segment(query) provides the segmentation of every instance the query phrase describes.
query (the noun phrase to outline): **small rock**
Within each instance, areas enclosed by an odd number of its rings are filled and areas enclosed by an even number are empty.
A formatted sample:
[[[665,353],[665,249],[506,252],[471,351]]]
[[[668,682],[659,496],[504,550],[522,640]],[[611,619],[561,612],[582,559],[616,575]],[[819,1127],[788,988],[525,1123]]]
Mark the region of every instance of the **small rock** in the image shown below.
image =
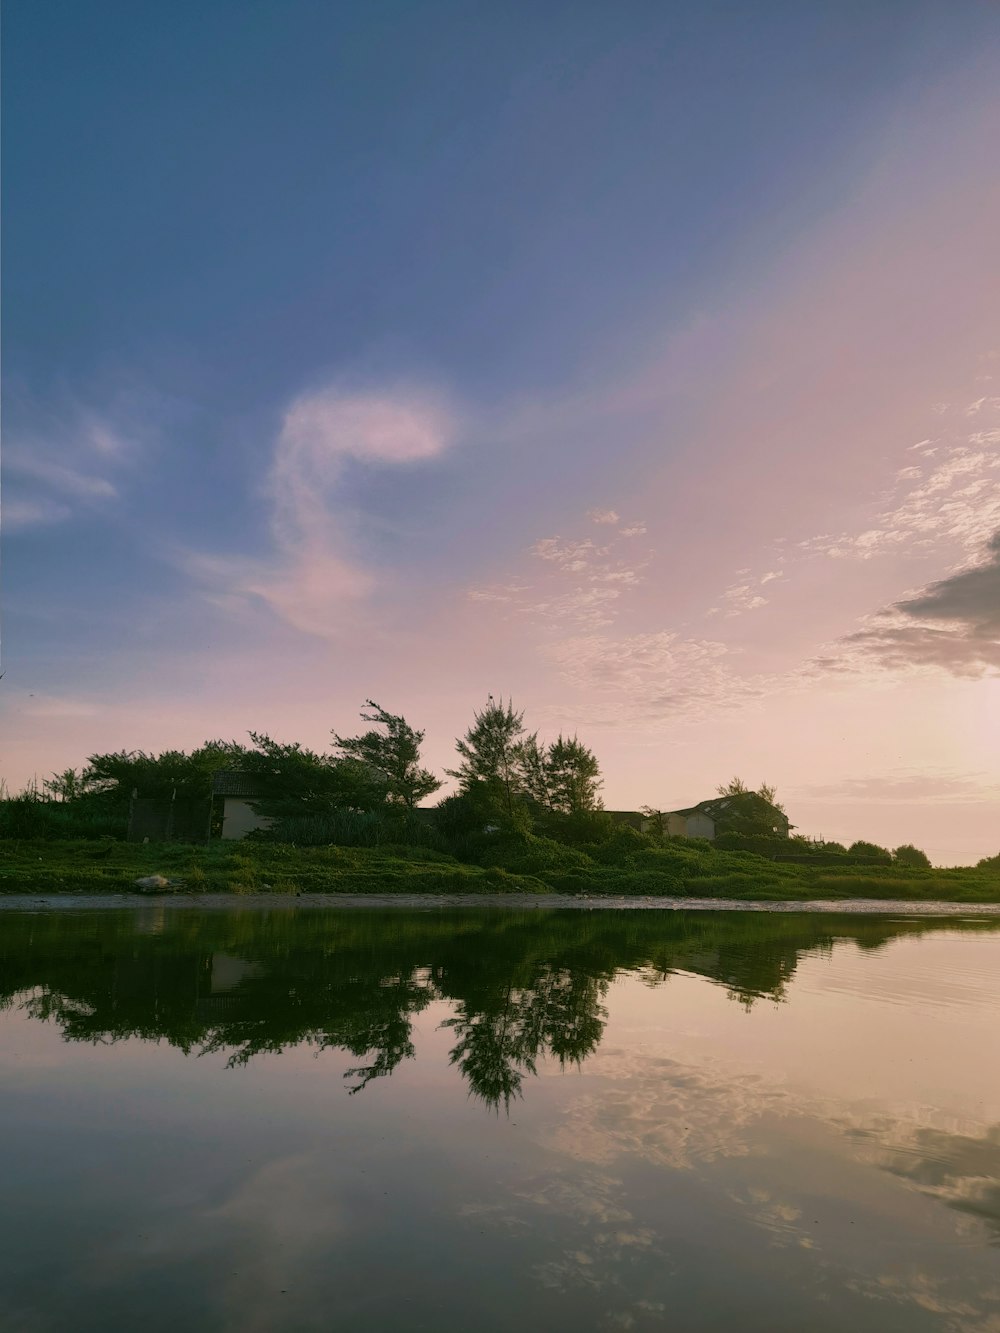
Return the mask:
[[[161,875],[153,875],[138,878],[133,881],[136,888],[141,892],[147,893],[168,892],[174,891],[180,885],[181,881],[168,879]]]

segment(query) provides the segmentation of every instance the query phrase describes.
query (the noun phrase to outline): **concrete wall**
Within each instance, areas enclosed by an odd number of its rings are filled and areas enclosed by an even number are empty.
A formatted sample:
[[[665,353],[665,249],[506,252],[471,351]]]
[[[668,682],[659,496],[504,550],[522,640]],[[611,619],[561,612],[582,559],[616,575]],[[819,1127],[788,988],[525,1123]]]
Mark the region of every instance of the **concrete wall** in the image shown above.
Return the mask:
[[[710,839],[715,839],[715,826],[714,821],[710,816],[698,813],[686,816],[676,813],[671,813],[667,820],[667,833],[671,836],[694,837]]]
[[[710,839],[715,839],[715,822],[710,816],[703,814],[695,814],[687,817],[686,823],[687,827],[686,836]]]
[[[253,830],[268,827],[273,821],[269,818],[256,815],[247,799],[225,796],[223,821],[221,837],[225,839],[241,839]]]

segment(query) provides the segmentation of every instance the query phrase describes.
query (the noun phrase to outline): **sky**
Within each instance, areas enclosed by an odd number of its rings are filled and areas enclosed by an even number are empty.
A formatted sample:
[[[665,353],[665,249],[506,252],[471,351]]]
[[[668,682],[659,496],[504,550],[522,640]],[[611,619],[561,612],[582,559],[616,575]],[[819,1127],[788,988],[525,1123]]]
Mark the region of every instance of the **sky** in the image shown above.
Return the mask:
[[[967,864],[1000,849],[1000,11],[991,2],[761,3],[368,3],[7,0],[3,55],[5,230],[0,773],[11,790],[106,750],[183,748],[256,730],[325,749],[332,730],[350,735],[369,696],[427,731],[426,759],[440,774],[486,695],[509,696],[543,738],[574,731],[598,753],[608,809],[690,806],[733,776],[772,783],[802,834],[922,846],[937,864]]]

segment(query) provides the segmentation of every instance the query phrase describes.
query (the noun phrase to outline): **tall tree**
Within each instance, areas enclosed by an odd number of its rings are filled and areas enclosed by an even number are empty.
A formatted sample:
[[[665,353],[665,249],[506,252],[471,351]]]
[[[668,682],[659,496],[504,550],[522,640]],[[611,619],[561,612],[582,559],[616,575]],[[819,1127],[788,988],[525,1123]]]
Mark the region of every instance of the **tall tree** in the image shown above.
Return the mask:
[[[413,808],[419,800],[439,789],[443,783],[419,764],[420,749],[425,733],[410,726],[402,716],[392,715],[371,700],[366,700],[361,716],[363,721],[375,724],[373,728],[358,737],[344,738],[332,732],[334,743],[343,758],[352,759],[367,766],[381,777],[390,800]]]
[[[545,766],[550,808],[569,815],[579,815],[601,809],[599,790],[602,784],[599,763],[594,753],[574,736],[565,738],[561,735],[549,746],[545,758]]]
[[[513,813],[514,797],[521,788],[519,766],[520,748],[524,734],[523,713],[514,710],[510,700],[505,706],[501,697],[497,702],[490,694],[486,707],[474,714],[474,721],[464,738],[456,739],[456,747],[462,761],[456,770],[445,770],[458,780],[462,790],[467,793],[478,783],[484,783],[494,790],[501,806],[508,815]]]
[[[529,797],[539,805],[546,808],[550,806],[549,780],[547,766],[548,750],[539,743],[537,733],[532,733],[518,743],[516,761],[519,788]]]

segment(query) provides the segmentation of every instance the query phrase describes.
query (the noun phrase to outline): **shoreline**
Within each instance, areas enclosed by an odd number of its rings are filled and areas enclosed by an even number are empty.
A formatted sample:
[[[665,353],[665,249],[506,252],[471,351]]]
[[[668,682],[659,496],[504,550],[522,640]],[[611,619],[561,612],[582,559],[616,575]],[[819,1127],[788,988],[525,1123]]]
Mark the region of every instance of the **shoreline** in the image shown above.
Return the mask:
[[[41,894],[0,894],[0,911],[46,911],[134,910],[154,906],[172,910],[243,911],[354,910],[394,908],[421,911],[478,908],[494,910],[568,910],[713,911],[935,917],[1000,917],[1000,903],[988,903],[887,899],[741,900],[697,897],[541,895],[529,894],[226,894],[222,893],[92,894],[79,893]]]

